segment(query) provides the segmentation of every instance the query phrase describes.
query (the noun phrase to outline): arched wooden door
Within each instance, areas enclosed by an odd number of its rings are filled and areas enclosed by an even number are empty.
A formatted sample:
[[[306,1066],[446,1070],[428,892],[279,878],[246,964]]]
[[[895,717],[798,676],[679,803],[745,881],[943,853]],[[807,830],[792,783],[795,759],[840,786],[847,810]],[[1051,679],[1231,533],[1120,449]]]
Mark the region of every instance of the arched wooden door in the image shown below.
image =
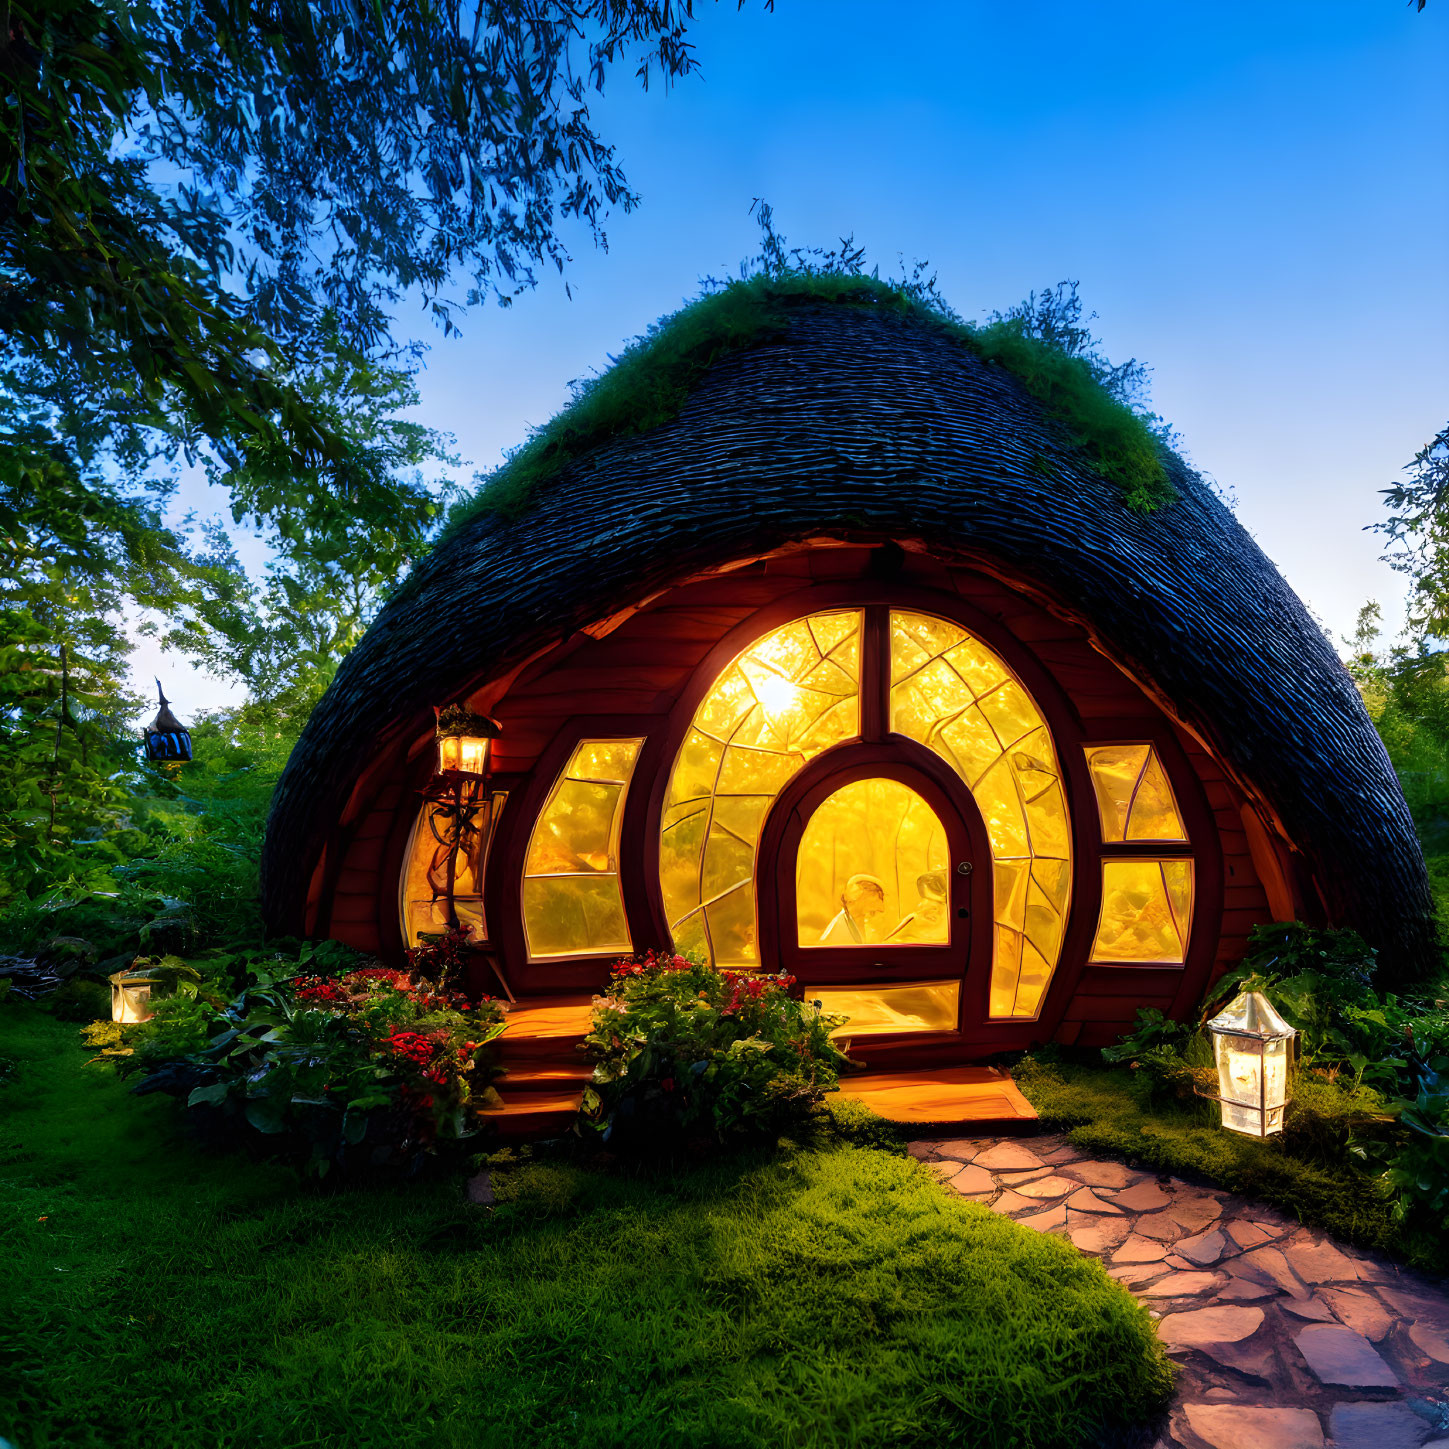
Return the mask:
[[[852,1035],[935,1035],[955,1033],[985,1021],[992,941],[992,881],[990,849],[984,824],[969,793],[935,755],[899,738],[887,742],[844,745],[828,751],[804,769],[774,803],[762,832],[756,887],[762,957],[795,975],[807,993],[850,1015]]]

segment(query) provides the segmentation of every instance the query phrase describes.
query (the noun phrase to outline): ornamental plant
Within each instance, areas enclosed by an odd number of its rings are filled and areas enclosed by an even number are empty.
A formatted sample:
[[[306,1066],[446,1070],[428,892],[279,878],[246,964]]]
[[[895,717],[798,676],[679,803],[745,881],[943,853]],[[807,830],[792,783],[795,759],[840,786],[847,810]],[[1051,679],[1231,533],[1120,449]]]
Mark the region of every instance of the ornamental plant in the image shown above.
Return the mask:
[[[182,1098],[215,1135],[239,1137],[288,1157],[304,1157],[309,1168],[322,1176],[335,1165],[411,1165],[448,1142],[468,1138],[482,1127],[479,1112],[500,1102],[490,1083],[495,1070],[491,1045],[505,1029],[504,1009],[490,997],[474,1003],[461,993],[405,971],[371,965],[339,976],[307,975],[275,979],[264,975],[203,1025],[191,1019],[200,1004],[191,1002],[187,1023],[164,1021],[152,1040],[142,1035],[131,1062],[150,1069],[137,1091],[164,1091]],[[188,1049],[172,1054],[161,1043],[180,1042]]]
[[[838,1071],[848,1061],[830,1037],[848,1018],[822,1012],[819,1003],[793,997],[794,978],[721,970],[686,956],[653,951],[617,962],[604,995],[594,998],[591,1029],[584,1043],[596,1066],[583,1098],[581,1122],[614,1145],[643,1146],[775,1132],[806,1117],[838,1083]]]

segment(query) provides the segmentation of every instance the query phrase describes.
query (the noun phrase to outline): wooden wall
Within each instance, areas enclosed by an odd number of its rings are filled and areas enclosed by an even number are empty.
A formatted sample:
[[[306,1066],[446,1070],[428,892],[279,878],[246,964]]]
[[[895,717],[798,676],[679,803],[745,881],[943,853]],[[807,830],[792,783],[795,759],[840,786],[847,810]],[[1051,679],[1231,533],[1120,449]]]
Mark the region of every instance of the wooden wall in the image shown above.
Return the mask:
[[[511,792],[501,829],[527,829],[519,807],[527,791],[536,796],[535,767],[556,737],[579,715],[637,718],[639,733],[661,732],[670,708],[713,647],[755,612],[815,584],[881,577],[882,549],[819,543],[682,583],[627,614],[574,635],[523,668],[498,699],[485,682],[468,699],[497,717],[504,730],[495,748],[496,787]],[[957,594],[1000,624],[1061,684],[1088,740],[1137,732],[1177,751],[1176,767],[1194,775],[1222,851],[1222,919],[1210,970],[1216,976],[1241,958],[1250,926],[1275,919],[1254,856],[1269,875],[1280,918],[1297,904],[1283,882],[1293,879],[1284,848],[1266,821],[1249,840],[1256,809],[1200,740],[1172,721],[1065,609],[977,568],[952,567],[921,553],[894,554],[889,566],[902,585]],[[420,789],[432,767],[431,738],[424,735],[377,758],[357,788],[313,878],[308,928],[384,956],[400,953],[397,880]],[[1058,1040],[1085,1045],[1109,1043],[1131,1024],[1138,1006],[1185,1012],[1201,987],[1182,968],[1086,966],[1055,1029]]]

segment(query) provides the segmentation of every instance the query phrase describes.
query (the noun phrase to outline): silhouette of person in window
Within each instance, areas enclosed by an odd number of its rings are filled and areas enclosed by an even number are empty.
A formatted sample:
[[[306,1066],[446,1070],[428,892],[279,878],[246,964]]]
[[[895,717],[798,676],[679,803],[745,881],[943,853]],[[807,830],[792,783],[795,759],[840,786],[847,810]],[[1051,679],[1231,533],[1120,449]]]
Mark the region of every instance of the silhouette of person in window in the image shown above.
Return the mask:
[[[945,877],[942,872],[927,872],[918,876],[916,882],[918,898],[912,910],[903,917],[888,935],[887,941],[901,943],[944,944],[947,939],[947,893]]]
[[[842,909],[834,916],[821,935],[820,944],[843,945],[861,944],[878,938],[878,921],[886,909],[884,887],[876,877],[866,874],[856,874],[848,879],[841,896]]]

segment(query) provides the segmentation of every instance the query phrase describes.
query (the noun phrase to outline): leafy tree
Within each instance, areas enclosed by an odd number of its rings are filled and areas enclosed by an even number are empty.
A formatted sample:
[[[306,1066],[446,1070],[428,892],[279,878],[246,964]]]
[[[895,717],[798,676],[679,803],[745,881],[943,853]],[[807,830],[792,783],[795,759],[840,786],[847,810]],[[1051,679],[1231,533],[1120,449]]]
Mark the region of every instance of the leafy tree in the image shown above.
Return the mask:
[[[1407,467],[1408,479],[1382,491],[1391,517],[1372,527],[1388,536],[1391,548],[1384,560],[1410,578],[1409,624],[1417,633],[1443,637],[1449,634],[1449,424],[1421,448]]]

